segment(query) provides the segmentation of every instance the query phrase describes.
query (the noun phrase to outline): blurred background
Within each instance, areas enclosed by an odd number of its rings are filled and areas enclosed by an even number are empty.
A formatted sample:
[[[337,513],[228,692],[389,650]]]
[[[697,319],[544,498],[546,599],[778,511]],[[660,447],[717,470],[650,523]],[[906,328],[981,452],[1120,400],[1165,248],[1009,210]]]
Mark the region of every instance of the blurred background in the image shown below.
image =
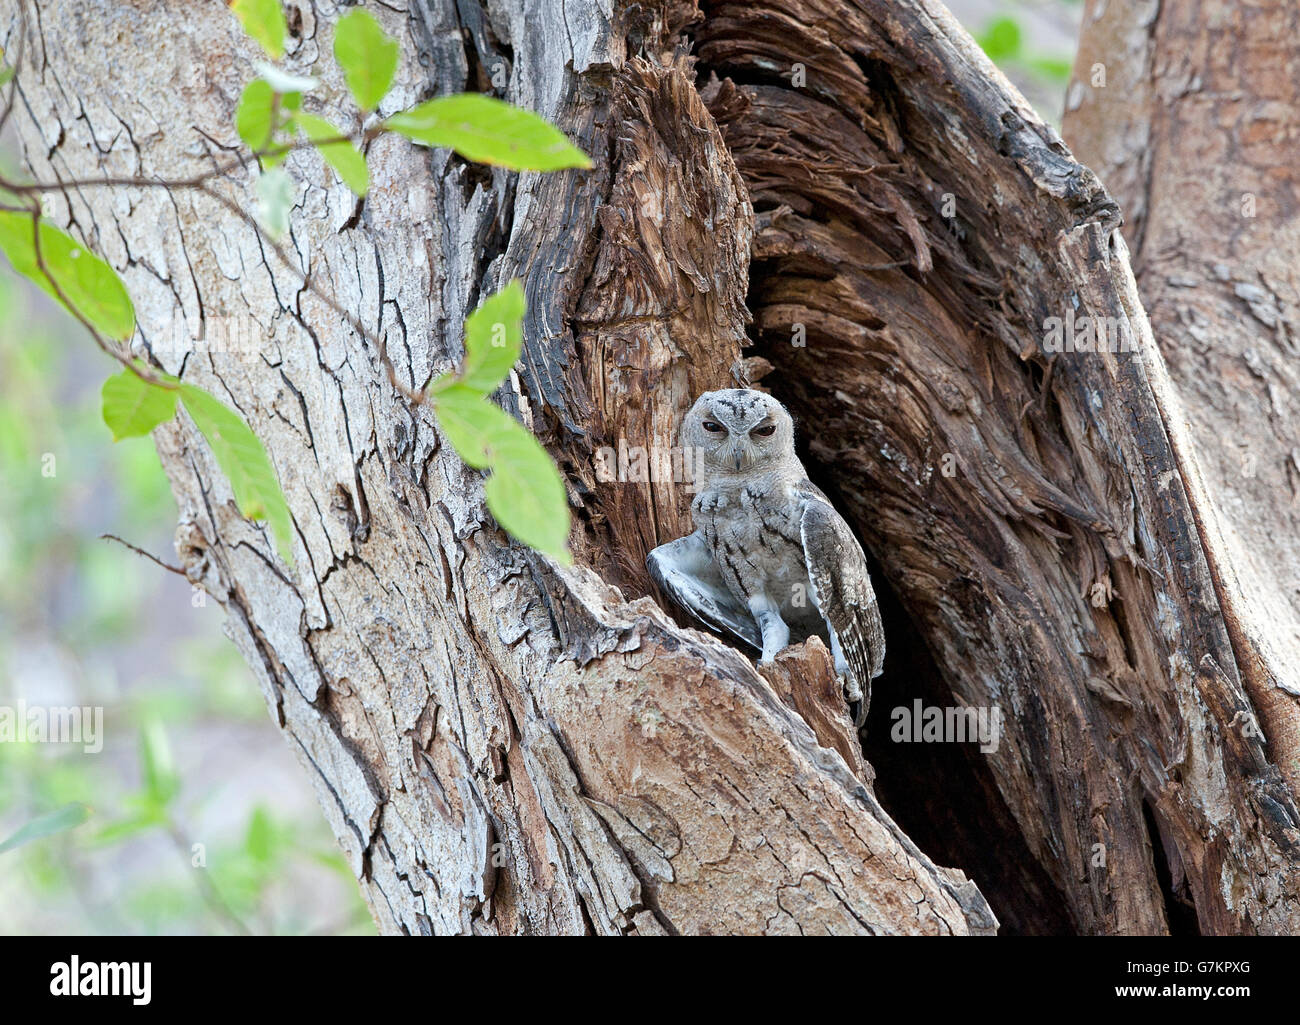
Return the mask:
[[[0,742],[0,842],[42,817],[80,803],[90,809],[85,821],[0,854],[0,933],[292,933],[373,931],[372,922],[302,771],[270,719],[260,690],[239,654],[222,633],[223,610],[183,579],[100,534],[112,533],[172,564],[176,506],[151,440],[113,441],[100,416],[100,386],[113,369],[70,317],[7,268],[0,272],[0,675],[0,706],[103,707],[103,750],[90,755],[78,744]]]
[[[91,755],[75,744],[0,742],[0,934],[41,934],[373,934],[374,927],[303,772],[270,719],[258,686],[222,630],[223,612],[181,578],[101,534],[112,534],[172,564],[176,506],[151,442],[143,438],[114,444],[100,417],[100,386],[115,367],[46,296],[3,267],[0,271],[0,706],[103,707],[103,750]],[[1047,120],[1059,124],[1082,8],[1082,0],[952,0],[951,10]]]
[[[947,0],[949,9],[1045,120],[1060,129],[1066,91],[1076,51],[1084,0]]]

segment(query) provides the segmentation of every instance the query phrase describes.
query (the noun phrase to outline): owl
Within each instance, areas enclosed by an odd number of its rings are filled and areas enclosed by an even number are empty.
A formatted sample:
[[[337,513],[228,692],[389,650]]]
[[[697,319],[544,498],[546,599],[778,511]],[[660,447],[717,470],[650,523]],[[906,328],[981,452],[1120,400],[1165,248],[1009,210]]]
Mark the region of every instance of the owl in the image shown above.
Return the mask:
[[[858,728],[865,721],[871,680],[881,673],[885,649],[883,629],[864,554],[853,533],[822,492],[810,482],[794,448],[793,420],[783,405],[765,393],[747,389],[729,389],[701,394],[686,416],[681,429],[681,446],[695,453],[697,491],[691,508],[695,533],[655,548],[646,559],[649,570],[663,592],[711,628],[727,631],[761,652],[760,664],[771,662],[784,647],[815,634],[827,642]]]

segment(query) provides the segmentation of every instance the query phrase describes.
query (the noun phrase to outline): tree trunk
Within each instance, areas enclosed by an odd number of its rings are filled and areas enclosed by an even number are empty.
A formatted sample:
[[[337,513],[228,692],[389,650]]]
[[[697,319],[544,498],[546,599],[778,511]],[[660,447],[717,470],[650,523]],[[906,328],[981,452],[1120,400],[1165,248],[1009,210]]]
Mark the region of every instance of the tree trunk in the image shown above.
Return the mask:
[[[1300,97],[1293,46],[1300,10],[1281,0],[1248,7],[1212,1],[1192,11],[1176,5],[1089,5],[1065,119],[1066,132],[1083,157],[1110,182],[1123,206],[1136,214],[1127,226],[1139,287],[1205,476],[1201,519],[1216,589],[1249,698],[1258,711],[1271,758],[1295,789],[1300,782],[1300,415],[1292,408],[1300,387],[1296,364],[1300,331],[1300,278],[1295,265],[1300,223],[1294,200],[1300,145],[1287,128]],[[1116,81],[1102,55],[1125,52]]]
[[[571,569],[510,543],[483,508],[481,482],[389,384],[375,353],[260,242],[209,199],[188,190],[64,188],[50,209],[122,272],[138,308],[140,352],[234,404],[268,445],[295,516],[296,566],[283,565],[264,531],[240,517],[201,437],[183,417],[155,434],[181,509],[176,546],[189,576],[226,606],[230,633],[263,684],[272,714],[303,761],[383,932],[992,932],[999,917],[1014,931],[1160,932],[1179,924],[1184,897],[1203,931],[1298,931],[1297,812],[1247,639],[1273,630],[1224,566],[1224,541],[1131,274],[1115,204],[936,3],[833,0],[659,6],[417,0],[406,14],[372,8],[404,42],[404,62],[385,113],[435,93],[492,89],[560,124],[596,161],[593,171],[512,175],[382,136],[371,145],[372,193],[360,205],[309,152],[288,161],[302,191],[289,242],[299,267],[385,338],[405,385],[417,388],[461,353],[460,324],[481,296],[517,274],[529,297],[525,359],[498,399],[546,442],[565,470],[578,524]],[[680,484],[610,480],[610,450],[670,451],[677,418],[701,389],[758,377],[800,417],[810,466],[855,526],[891,589],[886,674],[878,686],[862,761],[824,647],[809,641],[760,675],[744,653],[666,614],[642,567],[649,548],[687,532],[689,496]],[[197,174],[237,143],[232,112],[255,55],[223,6],[158,0],[44,7],[34,19],[16,118],[26,161],[38,180]],[[887,743],[891,707],[917,697],[1004,712],[1002,742],[987,756]],[[345,93],[329,55],[333,22],[295,1],[287,67],[324,78],[308,102],[339,118]],[[1070,313],[1113,318],[1136,340],[1136,352],[1044,353],[1044,320]],[[231,353],[210,341],[252,322],[257,344]],[[228,197],[251,205],[253,181],[241,171],[220,183]],[[1249,726],[1260,707],[1269,744]]]
[[[1300,97],[1300,60],[1292,43],[1300,29],[1300,7],[1284,0],[1249,5],[1214,1],[1192,10],[1175,4],[1091,5],[1086,14],[1076,74],[1064,122],[1071,144],[1106,181],[1131,218],[1125,226],[1140,290],[1203,469],[1208,502],[1205,530],[1214,532],[1216,586],[1251,699],[1260,712],[1272,757],[1294,788],[1300,785],[1300,413],[1294,405],[1300,390],[1300,212],[1294,197],[1300,185],[1300,143],[1292,126]],[[1101,61],[1120,47],[1129,55],[1118,69]]]

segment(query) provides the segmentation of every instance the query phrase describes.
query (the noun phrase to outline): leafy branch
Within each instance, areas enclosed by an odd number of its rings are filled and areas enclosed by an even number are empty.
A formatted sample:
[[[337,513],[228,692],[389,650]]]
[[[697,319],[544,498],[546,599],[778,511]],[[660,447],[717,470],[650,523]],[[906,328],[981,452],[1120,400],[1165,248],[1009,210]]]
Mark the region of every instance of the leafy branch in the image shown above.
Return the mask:
[[[431,403],[440,431],[467,465],[492,472],[485,485],[486,504],[500,525],[523,543],[566,562],[570,515],[562,479],[548,453],[526,429],[487,399],[504,381],[521,354],[525,299],[518,280],[486,300],[465,323],[465,357],[460,369],[417,391],[400,381],[384,340],[300,268],[279,239],[286,231],[296,189],[282,164],[292,151],[312,148],[360,200],[371,186],[364,148],[384,132],[397,133],[421,145],[451,148],[467,159],[512,169],[545,171],[591,166],[589,159],[555,128],[533,114],[487,96],[468,94],[438,97],[350,133],[303,109],[303,94],[314,90],[317,80],[258,61],[258,75],[245,88],[237,106],[234,128],[249,150],[203,174],[173,180],[117,176],[51,184],[12,181],[0,174],[0,247],[15,270],[36,282],[74,315],[101,349],[124,367],[103,385],[103,416],[116,440],[145,435],[174,417],[178,403],[185,408],[229,480],[242,516],[268,521],[283,559],[292,561],[292,519],[274,468],[260,440],[235,412],[207,392],[132,357],[127,344],[135,333],[135,313],[125,286],[110,265],[44,218],[39,196],[54,189],[130,186],[199,192],[251,227],[313,294],[373,347],[392,387],[413,405]],[[399,46],[366,10],[353,7],[335,25],[334,53],[352,97],[364,115],[374,113],[391,86],[398,66]],[[280,0],[232,0],[231,11],[274,61],[282,58],[287,29]],[[258,166],[258,217],[216,187],[216,181],[251,164]],[[19,56],[12,68],[0,68],[0,84],[9,90],[0,115],[0,130],[13,110],[17,71],[27,30],[25,8],[20,5]]]

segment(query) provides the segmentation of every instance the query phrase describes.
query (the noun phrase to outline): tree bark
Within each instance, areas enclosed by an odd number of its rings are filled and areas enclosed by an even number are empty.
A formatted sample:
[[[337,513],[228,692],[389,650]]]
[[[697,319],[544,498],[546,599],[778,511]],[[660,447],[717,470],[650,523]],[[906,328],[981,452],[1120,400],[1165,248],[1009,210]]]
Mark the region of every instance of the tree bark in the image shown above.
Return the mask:
[[[1126,225],[1139,287],[1203,470],[1206,497],[1201,514],[1216,588],[1249,697],[1259,713],[1270,756],[1295,789],[1300,778],[1300,428],[1293,398],[1300,392],[1296,363],[1300,284],[1295,262],[1300,226],[1295,200],[1300,145],[1288,127],[1300,96],[1299,59],[1290,43],[1300,25],[1300,11],[1291,3],[1236,4],[1212,2],[1191,10],[1177,5],[1088,5],[1064,128],[1083,158],[1104,176],[1134,218]],[[1126,52],[1116,83],[1104,56]]]
[[[230,633],[261,681],[273,716],[302,760],[383,932],[419,933],[992,932],[999,916],[1017,931],[1164,932],[1185,894],[1203,931],[1296,931],[1300,923],[1296,804],[1278,766],[1280,740],[1247,729],[1262,693],[1239,639],[1269,631],[1223,570],[1222,543],[1164,363],[1151,338],[1112,201],[936,3],[839,0],[660,6],[415,0],[406,12],[372,8],[404,43],[404,62],[384,113],[436,93],[492,88],[559,124],[595,158],[594,171],[511,175],[382,136],[371,145],[372,193],[359,204],[309,152],[289,157],[301,193],[288,242],[299,267],[284,268],[255,233],[191,190],[66,188],[51,197],[52,213],[121,270],[138,308],[138,351],[235,405],[268,445],[295,516],[296,565],[284,566],[264,530],[242,518],[198,433],[181,418],[155,434],[181,510],[176,546],[189,576],[226,606]],[[677,418],[700,390],[760,376],[803,419],[808,456],[897,593],[884,692],[1005,711],[999,748],[920,784],[911,752],[867,742],[892,768],[876,780],[854,743],[825,649],[811,641],[763,672],[722,639],[679,624],[658,603],[642,565],[649,548],[687,532],[689,494],[671,481],[609,481],[610,449],[670,450]],[[45,7],[33,18],[16,122],[27,164],[39,180],[196,174],[236,146],[233,110],[255,54],[223,6],[154,0]],[[300,270],[385,337],[404,384],[417,389],[461,354],[460,323],[480,297],[517,274],[529,294],[525,359],[497,399],[543,439],[564,468],[577,521],[572,569],[511,543],[483,509],[481,479],[440,442],[431,417],[394,393],[372,349],[302,283]],[[287,67],[324,79],[307,103],[340,119],[345,91],[329,56],[333,18],[294,1]],[[1074,309],[1120,321],[1138,342],[1136,353],[1043,353],[1043,320]],[[890,807],[945,834],[925,854],[883,807],[875,789],[918,797]],[[255,349],[225,353],[206,343],[228,322],[258,325]],[[224,178],[225,195],[252,204],[251,175]],[[877,693],[872,728],[888,728],[889,706]],[[998,835],[1025,856],[999,866]]]
[[[996,784],[1028,845],[1064,898],[1073,927],[1088,932],[1158,932],[1184,924],[1184,897],[1203,931],[1296,931],[1296,804],[1279,768],[1290,756],[1286,735],[1273,732],[1271,753],[1261,742],[1252,701],[1267,713],[1248,652],[1235,650],[1238,592],[1218,571],[1225,561],[1187,432],[1135,290],[1115,206],[1095,178],[1023,104],[939,5],[779,3],[711,5],[698,38],[700,56],[716,73],[746,83],[733,96],[720,87],[714,109],[759,213],[750,298],[761,350],[817,433],[809,444],[920,630],[960,704],[1010,706],[1011,738],[989,759]],[[1137,351],[1044,353],[1044,325],[1071,312],[1118,324]],[[795,88],[787,56],[800,54],[808,88]],[[789,344],[798,324],[805,326],[807,346]]]
[[[1294,405],[1300,390],[1300,276],[1295,257],[1299,244],[1300,143],[1291,127],[1300,97],[1300,59],[1291,43],[1300,27],[1300,8],[1283,0],[1253,4],[1209,3],[1192,10],[1179,5],[1089,5],[1064,130],[1081,157],[1103,176],[1126,211],[1137,212],[1126,224],[1138,285],[1203,468],[1208,502],[1205,530],[1214,533],[1216,587],[1252,700],[1259,709],[1273,759],[1294,788],[1300,784],[1300,415]],[[1119,83],[1094,71],[1117,45],[1132,56],[1123,63]]]

